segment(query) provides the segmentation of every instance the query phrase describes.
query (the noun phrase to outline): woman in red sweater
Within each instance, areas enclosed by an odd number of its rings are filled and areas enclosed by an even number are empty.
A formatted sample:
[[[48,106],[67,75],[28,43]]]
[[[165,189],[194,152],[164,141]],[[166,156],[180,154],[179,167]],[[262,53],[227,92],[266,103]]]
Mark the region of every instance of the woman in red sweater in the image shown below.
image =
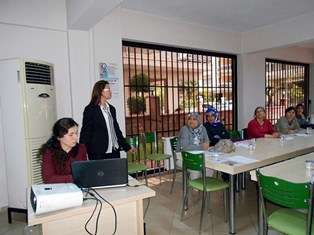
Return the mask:
[[[256,108],[254,112],[254,116],[255,118],[249,122],[247,132],[248,138],[278,138],[280,135],[280,133],[276,132],[271,123],[267,118],[266,120],[266,111],[264,107],[260,106]]]
[[[84,144],[77,144],[78,136],[78,124],[71,118],[62,118],[55,123],[53,127],[53,133],[51,137],[41,148],[39,152],[40,156],[42,156],[42,175],[44,183],[66,183],[73,182],[73,178],[71,172],[71,162],[78,161],[87,160],[86,148]]]

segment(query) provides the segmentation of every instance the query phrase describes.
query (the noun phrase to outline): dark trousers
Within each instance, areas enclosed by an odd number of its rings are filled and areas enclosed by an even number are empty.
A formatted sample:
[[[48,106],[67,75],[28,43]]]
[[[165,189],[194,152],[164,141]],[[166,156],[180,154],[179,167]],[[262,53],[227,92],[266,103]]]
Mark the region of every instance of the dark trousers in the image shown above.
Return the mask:
[[[88,153],[88,159],[91,160],[109,159],[116,158],[120,158],[120,151],[118,150],[116,150],[111,153],[99,154]]]

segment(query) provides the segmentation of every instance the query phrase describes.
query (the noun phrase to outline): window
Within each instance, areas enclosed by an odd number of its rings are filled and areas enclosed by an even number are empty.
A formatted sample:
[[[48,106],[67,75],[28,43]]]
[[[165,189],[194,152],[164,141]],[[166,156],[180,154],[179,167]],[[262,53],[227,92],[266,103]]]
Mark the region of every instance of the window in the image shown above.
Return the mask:
[[[123,41],[123,67],[126,120],[126,132],[127,136],[136,135],[143,131],[156,131],[160,136],[172,136],[177,135],[180,128],[185,124],[186,114],[192,111],[198,112],[205,117],[205,112],[207,108],[213,106],[219,111],[221,121],[223,122],[227,129],[237,129],[236,109],[234,105],[236,101],[236,56],[231,55],[169,47]]]
[[[287,107],[291,106],[295,106],[300,103],[304,104],[306,110],[304,111],[307,112],[308,110],[308,93],[309,71],[309,65],[307,64],[294,63],[290,62],[266,59],[265,69],[266,68],[265,74],[266,82],[265,94],[267,117],[274,125],[279,118],[279,117],[284,116],[284,112]]]

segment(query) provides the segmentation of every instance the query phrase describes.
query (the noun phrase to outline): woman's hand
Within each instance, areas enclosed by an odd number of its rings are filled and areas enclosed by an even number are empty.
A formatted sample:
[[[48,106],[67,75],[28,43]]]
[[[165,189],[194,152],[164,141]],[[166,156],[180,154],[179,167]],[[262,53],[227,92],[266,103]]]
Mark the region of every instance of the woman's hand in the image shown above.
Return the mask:
[[[127,152],[130,152],[134,154],[137,153],[137,148],[132,148]]]
[[[210,141],[207,141],[203,143],[203,148],[204,150],[208,150],[208,149],[210,145]]]

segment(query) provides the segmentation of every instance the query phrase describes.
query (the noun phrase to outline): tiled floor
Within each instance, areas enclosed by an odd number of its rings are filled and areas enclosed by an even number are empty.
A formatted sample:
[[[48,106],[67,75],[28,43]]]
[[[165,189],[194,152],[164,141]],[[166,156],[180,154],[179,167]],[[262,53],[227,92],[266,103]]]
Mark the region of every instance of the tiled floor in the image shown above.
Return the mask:
[[[179,172],[172,196],[170,193],[171,182],[169,180],[169,174],[163,175],[161,185],[159,182],[159,177],[153,177],[149,178],[149,186],[156,191],[156,196],[150,199],[144,201],[144,208],[149,205],[145,218],[147,235],[184,235],[182,234],[191,235],[198,234],[199,221],[200,217],[200,205],[201,200],[195,192],[189,202],[189,209],[185,214],[183,221],[180,220],[182,205],[182,191],[181,187],[182,183],[181,175]],[[247,179],[247,188],[238,192],[236,197],[237,211],[236,221],[237,225],[237,235],[253,235],[257,234],[257,212],[256,191],[255,184]],[[206,214],[203,224],[202,234],[217,235],[225,235],[229,234],[228,223],[224,223],[223,208],[223,196],[222,192],[211,193],[209,213]],[[0,213],[0,235],[22,235],[26,224],[25,219],[25,215],[17,213],[13,213],[13,224],[7,224],[7,214],[5,210]],[[33,233],[28,234],[36,235],[40,234],[38,226],[33,229]],[[271,230],[268,235],[278,235],[280,234]]]

